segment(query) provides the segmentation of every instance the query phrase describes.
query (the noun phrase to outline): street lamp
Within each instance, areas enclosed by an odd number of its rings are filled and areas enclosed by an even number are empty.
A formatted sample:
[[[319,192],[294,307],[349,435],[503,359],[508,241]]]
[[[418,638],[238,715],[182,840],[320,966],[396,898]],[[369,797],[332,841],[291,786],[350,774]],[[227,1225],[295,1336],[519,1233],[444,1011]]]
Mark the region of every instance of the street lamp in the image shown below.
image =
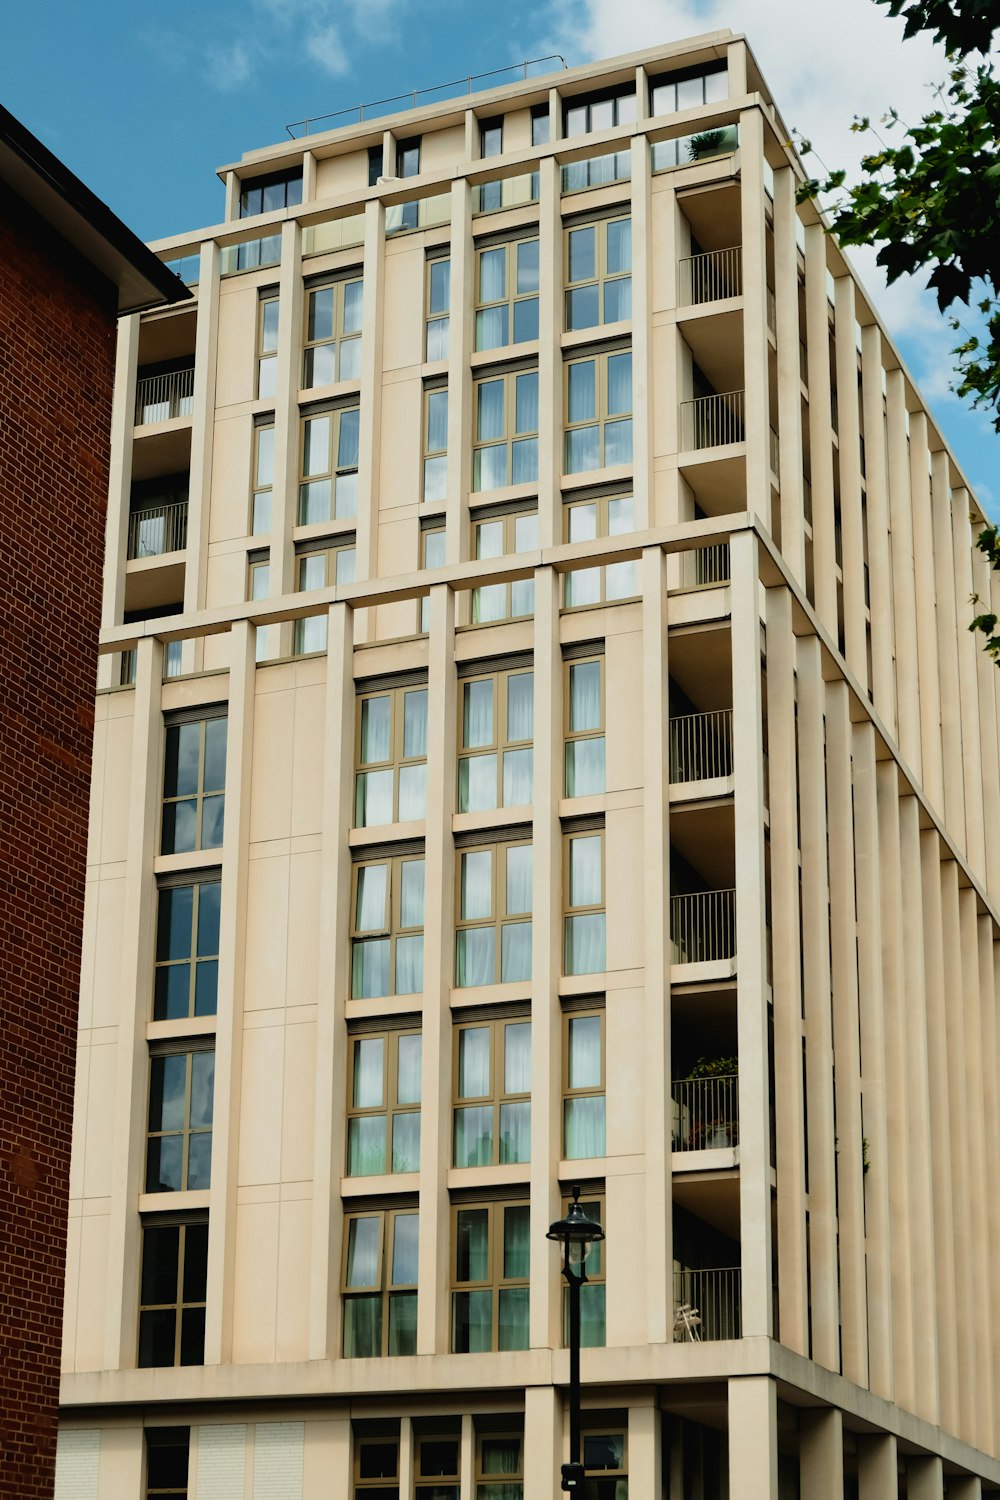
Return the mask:
[[[562,1270],[569,1286],[570,1438],[570,1462],[561,1466],[561,1489],[572,1493],[582,1489],[584,1470],[581,1460],[580,1431],[580,1310],[581,1288],[586,1280],[585,1263],[593,1244],[606,1238],[601,1225],[587,1217],[579,1202],[580,1186],[575,1184],[572,1190],[573,1200],[566,1217],[551,1224],[546,1237],[564,1246]]]

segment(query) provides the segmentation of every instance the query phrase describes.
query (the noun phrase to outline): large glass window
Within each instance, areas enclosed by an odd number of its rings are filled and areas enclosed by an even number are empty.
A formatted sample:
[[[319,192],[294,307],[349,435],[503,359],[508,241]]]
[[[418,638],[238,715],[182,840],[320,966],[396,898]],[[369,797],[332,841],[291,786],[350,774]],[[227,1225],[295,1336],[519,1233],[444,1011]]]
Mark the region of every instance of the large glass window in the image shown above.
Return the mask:
[[[565,860],[566,904],[564,922],[564,971],[568,976],[601,972],[606,968],[605,935],[603,833],[595,832],[570,836],[565,839]]]
[[[287,171],[256,178],[241,184],[239,212],[240,218],[271,212],[301,204],[303,179],[302,167]]]
[[[357,699],[356,738],[355,827],[366,827],[422,819],[426,813],[427,686],[412,686],[364,694]]]
[[[348,1124],[347,1175],[360,1176],[419,1171],[421,1078],[421,1033],[417,1031],[389,1031],[351,1037]]]
[[[343,1355],[348,1358],[415,1354],[416,1348],[418,1257],[418,1215],[415,1209],[403,1209],[346,1215],[342,1288],[344,1312]]]
[[[417,1437],[414,1464],[414,1486],[415,1500],[460,1500],[460,1439],[456,1436],[421,1435]]]
[[[140,1291],[138,1363],[140,1368],[203,1364],[204,1350],[208,1234],[208,1220],[203,1217],[172,1223],[146,1223],[143,1228]]]
[[[474,346],[477,351],[491,350],[538,339],[539,241],[533,238],[490,247],[479,251],[477,257],[477,291]]]
[[[635,528],[634,500],[632,495],[610,495],[570,501],[564,508],[567,541],[574,543],[631,533]],[[594,568],[573,569],[565,574],[564,601],[567,608],[613,602],[636,597],[639,592],[637,564],[633,559]]]
[[[146,1469],[145,1498],[149,1500],[160,1497],[170,1497],[174,1500],[186,1500],[188,1489],[190,1429],[186,1427],[154,1427],[145,1429]]]
[[[623,1427],[617,1431],[587,1432],[582,1436],[583,1464],[586,1477],[582,1493],[583,1500],[628,1500],[627,1455],[627,1430]]]
[[[217,1007],[217,994],[221,882],[215,879],[191,884],[165,886],[159,888],[155,961],[153,1019],[158,1021],[183,1019],[192,1016],[215,1015]]]
[[[302,552],[297,558],[297,586],[300,593],[353,582],[355,578],[356,560],[356,541],[352,535],[341,539],[338,544]],[[325,610],[322,614],[297,620],[294,626],[294,654],[301,655],[325,651],[327,642],[327,616]]]
[[[564,472],[571,475],[607,466],[627,464],[632,462],[632,357],[630,349],[569,362],[566,366],[566,427],[564,443]]]
[[[568,332],[631,319],[631,219],[623,217],[568,229],[565,234],[565,325]]]
[[[396,176],[403,178],[419,175],[420,169],[420,160],[421,140],[420,136],[397,141],[396,151]]]
[[[484,1433],[478,1437],[476,1472],[476,1500],[520,1500],[523,1495],[524,1469],[523,1464],[523,1441],[520,1435],[501,1435]]]
[[[206,1189],[210,1186],[212,1139],[215,1052],[211,1049],[201,1049],[151,1055],[145,1189],[147,1193]]]
[[[480,141],[481,149],[480,154],[483,159],[490,158],[503,154],[503,117],[499,116],[480,121]]]
[[[728,74],[725,65],[712,71],[670,75],[650,80],[650,114],[654,117],[725,100],[728,96]]]
[[[299,494],[299,523],[304,524],[355,517],[356,512],[360,430],[360,408],[355,406],[327,411],[304,419]]]
[[[549,110],[547,104],[531,106],[531,140],[532,146],[547,144],[550,138],[550,127]]]
[[[580,1314],[581,1318],[581,1347],[605,1347],[606,1337],[605,1242],[595,1241],[592,1246],[585,1265],[587,1280],[581,1288]],[[603,1224],[604,1212],[603,1198],[580,1199],[580,1205],[587,1217],[599,1224]],[[562,1289],[563,1303],[563,1343],[569,1345],[569,1288],[565,1284]],[[563,1214],[568,1213],[572,1200],[566,1198],[563,1203]],[[585,1495],[604,1496],[604,1491],[585,1490]],[[612,1500],[616,1499],[612,1491]]]
[[[605,703],[603,685],[603,657],[595,657],[570,661],[565,666],[565,796],[572,797],[596,795],[605,792]]]
[[[265,535],[270,533],[272,524],[272,502],[274,459],[274,425],[272,421],[254,428],[250,531],[254,535]]]
[[[477,521],[473,526],[473,553],[478,561],[538,549],[538,523],[537,510],[513,512]],[[491,623],[508,619],[530,617],[534,610],[534,578],[529,578],[482,586],[472,590],[471,619],[474,624]]]
[[[446,532],[443,526],[424,529],[421,534],[421,565],[423,569],[436,569],[444,566],[446,559]],[[419,628],[422,634],[429,630],[430,610],[430,594],[424,594],[419,601]]]
[[[341,381],[359,380],[361,367],[361,337],[363,314],[363,279],[355,277],[307,290],[305,337],[303,365],[303,388],[308,389]]]
[[[500,982],[522,982],[531,979],[532,844],[520,841],[459,850],[458,862],[458,912],[456,926],[456,986],[463,987],[488,985]]]
[[[352,942],[352,997],[366,999],[395,994],[417,994],[423,987],[424,858],[400,857],[358,864],[354,872]]]
[[[396,1437],[379,1436],[368,1438],[356,1438],[354,1444],[354,1500],[398,1500],[399,1458],[399,1444]]]
[[[166,726],[161,841],[161,854],[172,854],[220,847],[223,839],[224,820],[227,718],[220,716]]]
[[[425,291],[427,312],[426,317],[426,347],[425,358],[429,361],[444,360],[448,359],[450,295],[450,258],[435,258],[427,262]]]
[[[460,683],[461,714],[458,771],[458,806],[460,812],[485,811],[504,806],[527,806],[532,802],[534,676],[530,670],[509,670],[467,678]]]
[[[525,1203],[491,1203],[454,1209],[453,1232],[452,1353],[526,1349],[528,1345],[528,1308],[530,1261],[529,1204]]]
[[[637,103],[634,83],[618,89],[588,96],[580,96],[567,100],[564,105],[564,135],[570,137],[604,131],[622,124],[635,122],[637,118]]]
[[[526,370],[486,378],[475,383],[475,428],[473,448],[473,491],[480,492],[512,485],[538,482],[538,370]]]
[[[599,1011],[569,1012],[564,1018],[564,1053],[565,1059],[563,1125],[563,1154],[566,1161],[602,1157],[606,1154],[605,1115],[604,1013]]]
[[[445,500],[447,492],[448,400],[448,387],[437,387],[424,391],[423,468],[423,499],[425,503]]]
[[[258,305],[257,356],[257,371],[256,394],[259,399],[274,398],[277,386],[277,357],[279,314],[279,299],[277,295],[269,295],[261,298]]]
[[[453,1153],[456,1168],[528,1162],[531,1154],[531,1022],[526,1018],[460,1026],[455,1031],[455,1093]]]

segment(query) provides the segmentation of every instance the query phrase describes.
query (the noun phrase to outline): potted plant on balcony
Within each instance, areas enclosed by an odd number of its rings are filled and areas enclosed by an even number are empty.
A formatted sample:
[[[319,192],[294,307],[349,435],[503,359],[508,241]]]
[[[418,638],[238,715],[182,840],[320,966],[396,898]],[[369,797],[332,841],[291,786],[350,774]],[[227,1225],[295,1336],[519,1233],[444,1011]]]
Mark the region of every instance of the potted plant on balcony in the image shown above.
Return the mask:
[[[725,128],[717,128],[698,133],[690,137],[687,144],[690,161],[695,162],[704,160],[720,153],[730,147],[729,137],[731,132]]]
[[[710,1096],[714,1102],[710,1109],[694,1111],[691,1126],[691,1149],[716,1149],[734,1146],[738,1140],[738,1119],[735,1107],[719,1109],[722,1102],[718,1091],[714,1091]],[[693,1083],[701,1080],[737,1078],[738,1074],[738,1058],[734,1056],[721,1056],[710,1058],[702,1056],[696,1062],[685,1080]]]

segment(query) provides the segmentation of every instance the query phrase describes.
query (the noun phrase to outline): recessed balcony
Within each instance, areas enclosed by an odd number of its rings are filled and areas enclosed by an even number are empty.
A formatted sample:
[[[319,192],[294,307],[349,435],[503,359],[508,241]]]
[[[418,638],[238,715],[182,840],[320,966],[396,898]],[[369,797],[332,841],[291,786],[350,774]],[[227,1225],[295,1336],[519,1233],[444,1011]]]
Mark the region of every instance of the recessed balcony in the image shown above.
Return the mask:
[[[741,1272],[739,1267],[712,1267],[674,1270],[674,1325],[673,1336],[675,1342],[700,1342],[739,1338],[741,1334]]]
[[[736,954],[736,892],[734,888],[696,891],[672,896],[670,903],[670,933],[672,965],[725,965],[727,971]]]
[[[736,1148],[739,1140],[738,1075],[733,1073],[719,1074],[675,1080],[672,1084],[673,1117],[672,1130],[672,1151],[692,1154]]]
[[[127,558],[131,560],[155,558],[185,550],[187,539],[188,502],[187,499],[134,510],[130,513],[129,520]]]
[[[742,295],[742,248],[738,244],[722,249],[709,251],[682,258],[678,263],[679,287],[679,300],[682,307],[697,306],[737,298]]]
[[[147,426],[175,420],[190,420],[193,410],[194,366],[142,376],[137,381],[135,419],[136,426]]]
[[[671,717],[669,728],[669,761],[671,786],[728,780],[733,774],[732,710],[727,708]]]

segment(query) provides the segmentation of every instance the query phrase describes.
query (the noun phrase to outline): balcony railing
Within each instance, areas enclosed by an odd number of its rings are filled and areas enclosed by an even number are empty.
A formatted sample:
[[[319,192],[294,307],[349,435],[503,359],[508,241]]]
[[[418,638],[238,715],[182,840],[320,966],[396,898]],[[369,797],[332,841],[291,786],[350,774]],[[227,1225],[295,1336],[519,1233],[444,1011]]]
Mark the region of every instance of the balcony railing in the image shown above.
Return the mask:
[[[732,709],[724,709],[670,718],[669,758],[671,783],[683,783],[731,776],[733,772],[732,739]]]
[[[191,416],[193,408],[194,367],[141,378],[137,382],[135,422],[139,425],[161,422],[175,418]]]
[[[735,151],[739,143],[738,127],[733,124],[704,130],[691,135],[654,142],[651,149],[652,169],[654,173],[682,166],[688,166],[717,156]]]
[[[318,222],[304,227],[302,233],[302,253],[303,257],[363,245],[365,235],[365,217],[363,213]]]
[[[385,233],[387,237],[407,231],[427,228],[448,223],[451,217],[451,193],[444,193],[400,203],[387,205],[385,211]]]
[[[683,258],[679,263],[679,297],[682,305],[697,305],[741,296],[742,290],[742,254],[740,245]]]
[[[694,1151],[735,1147],[739,1140],[738,1107],[738,1079],[735,1074],[674,1081],[672,1087],[673,1110],[672,1149],[676,1151]]]
[[[736,889],[724,889],[683,894],[671,897],[670,930],[673,962],[681,964],[730,960],[736,953]]]
[[[571,193],[631,179],[631,156],[629,150],[604,154],[565,164],[561,170],[561,189],[563,194]]]
[[[281,234],[277,233],[223,246],[220,259],[220,275],[228,276],[252,270],[274,266],[280,264],[281,248]]]
[[[539,202],[540,176],[537,171],[516,176],[502,178],[476,185],[473,190],[473,214],[480,215],[523,206]]]
[[[128,556],[129,560],[153,557],[182,550],[186,547],[188,508],[187,500],[157,506],[132,512],[129,518],[128,545]]]
[[[674,1342],[714,1341],[741,1337],[741,1273],[738,1267],[674,1271]]]
[[[713,587],[728,583],[730,578],[729,543],[720,543],[711,546],[695,549],[683,555],[681,573],[681,587],[689,589]]]
[[[681,447],[686,451],[723,446],[743,442],[745,437],[744,404],[744,391],[737,390],[694,399],[681,403]]]

